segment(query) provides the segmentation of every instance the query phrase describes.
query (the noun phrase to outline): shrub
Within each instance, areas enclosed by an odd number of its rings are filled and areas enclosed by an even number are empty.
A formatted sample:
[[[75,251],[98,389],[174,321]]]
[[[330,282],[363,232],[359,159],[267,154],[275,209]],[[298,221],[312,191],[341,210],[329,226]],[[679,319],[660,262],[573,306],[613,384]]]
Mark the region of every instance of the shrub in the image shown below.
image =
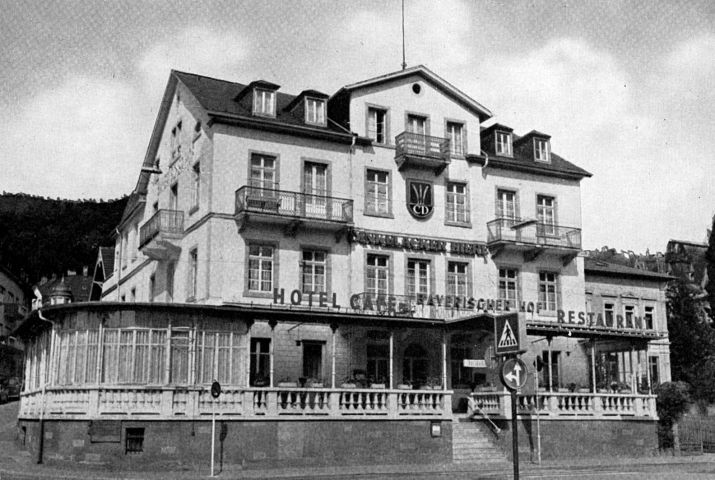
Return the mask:
[[[659,443],[659,448],[673,448],[674,444],[672,427],[682,416],[688,409],[691,402],[689,390],[690,386],[684,382],[667,382],[658,386],[656,390],[657,398],[656,402],[659,419],[658,431]]]

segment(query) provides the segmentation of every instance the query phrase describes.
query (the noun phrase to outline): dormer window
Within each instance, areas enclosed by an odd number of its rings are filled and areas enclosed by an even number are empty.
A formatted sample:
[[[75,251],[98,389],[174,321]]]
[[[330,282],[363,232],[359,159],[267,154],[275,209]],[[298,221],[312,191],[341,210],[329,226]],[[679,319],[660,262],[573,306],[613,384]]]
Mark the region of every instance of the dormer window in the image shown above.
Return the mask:
[[[258,88],[254,88],[254,94],[253,111],[254,115],[259,115],[275,117],[275,91]]]
[[[549,141],[546,139],[534,138],[534,157],[536,161],[546,162],[550,162],[550,154]]]
[[[325,102],[323,99],[311,98],[305,98],[305,119],[306,123],[314,124],[319,125],[326,125],[325,108]]]
[[[511,133],[507,132],[497,131],[495,137],[496,144],[495,151],[497,155],[508,156],[512,156],[512,140]]]

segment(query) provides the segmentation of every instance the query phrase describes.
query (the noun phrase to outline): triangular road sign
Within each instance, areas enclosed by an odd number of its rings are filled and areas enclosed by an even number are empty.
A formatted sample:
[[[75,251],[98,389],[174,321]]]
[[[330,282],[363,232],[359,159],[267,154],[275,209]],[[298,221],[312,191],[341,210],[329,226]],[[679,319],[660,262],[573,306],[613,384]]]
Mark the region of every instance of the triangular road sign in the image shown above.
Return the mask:
[[[517,340],[511,327],[508,321],[504,323],[504,328],[500,336],[499,341],[497,347],[501,349],[502,348],[506,348],[518,346]]]

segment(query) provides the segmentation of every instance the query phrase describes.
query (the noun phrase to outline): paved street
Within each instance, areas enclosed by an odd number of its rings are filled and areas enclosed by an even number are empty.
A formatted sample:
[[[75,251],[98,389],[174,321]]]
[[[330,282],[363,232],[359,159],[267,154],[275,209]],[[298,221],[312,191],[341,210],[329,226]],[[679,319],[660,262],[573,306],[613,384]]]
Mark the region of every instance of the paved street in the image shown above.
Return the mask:
[[[652,480],[679,479],[710,480],[715,478],[715,454],[701,456],[679,457],[658,457],[643,459],[630,459],[618,458],[574,461],[569,466],[563,462],[545,462],[541,467],[528,463],[522,464],[520,479],[602,480],[615,478],[620,480],[645,479]],[[375,466],[313,469],[297,468],[266,470],[227,471],[219,474],[217,478],[232,479],[263,479],[280,478],[297,480],[302,479],[341,480],[353,479],[368,480],[399,479],[447,479],[451,480],[512,479],[512,470],[502,471],[486,470],[480,465],[447,465],[427,466],[406,465],[402,466]],[[72,465],[62,468],[52,465],[37,465],[28,453],[17,448],[14,439],[18,401],[0,406],[0,480],[23,479],[54,479],[58,480],[84,478],[101,480],[127,479],[198,479],[209,478],[209,472],[118,472],[106,470],[89,470],[81,465]]]

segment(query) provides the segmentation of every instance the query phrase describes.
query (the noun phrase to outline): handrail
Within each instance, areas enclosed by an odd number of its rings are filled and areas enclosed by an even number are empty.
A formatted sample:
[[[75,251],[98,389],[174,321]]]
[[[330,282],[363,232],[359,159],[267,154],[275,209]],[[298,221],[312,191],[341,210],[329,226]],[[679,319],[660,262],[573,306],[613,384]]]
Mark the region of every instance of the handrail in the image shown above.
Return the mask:
[[[476,402],[473,397],[470,396],[468,399],[469,408],[473,411],[477,410],[484,420],[485,419],[490,424],[494,433],[498,436],[502,431],[489,417]]]

